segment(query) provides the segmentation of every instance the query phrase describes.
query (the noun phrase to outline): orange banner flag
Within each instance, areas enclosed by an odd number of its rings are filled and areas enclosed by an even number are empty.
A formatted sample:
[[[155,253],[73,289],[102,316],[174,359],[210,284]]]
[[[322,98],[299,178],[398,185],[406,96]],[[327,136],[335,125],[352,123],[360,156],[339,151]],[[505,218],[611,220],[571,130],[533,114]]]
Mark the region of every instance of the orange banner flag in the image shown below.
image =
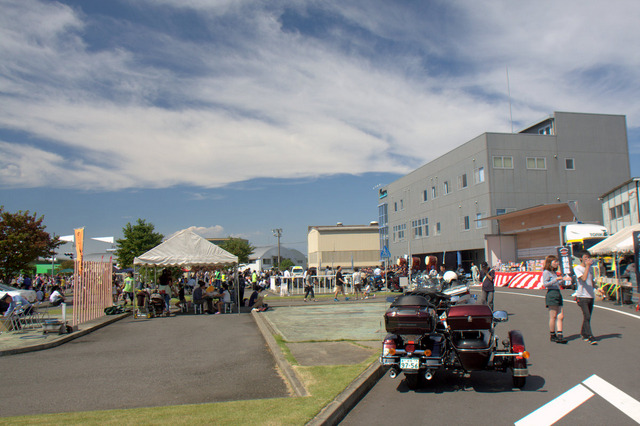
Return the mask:
[[[77,228],[79,229],[74,229],[76,248],[76,258],[80,265],[82,265],[83,257],[83,246],[84,228]]]

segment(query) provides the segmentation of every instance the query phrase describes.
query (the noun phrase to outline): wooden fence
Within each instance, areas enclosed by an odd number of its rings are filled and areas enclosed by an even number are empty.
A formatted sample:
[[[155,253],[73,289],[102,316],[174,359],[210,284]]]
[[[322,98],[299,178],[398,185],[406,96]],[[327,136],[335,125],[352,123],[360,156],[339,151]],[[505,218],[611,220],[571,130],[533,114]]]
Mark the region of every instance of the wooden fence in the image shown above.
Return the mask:
[[[76,326],[100,317],[104,315],[104,308],[112,305],[112,262],[100,262],[80,261],[76,260],[74,267],[73,298],[73,320],[72,325]]]

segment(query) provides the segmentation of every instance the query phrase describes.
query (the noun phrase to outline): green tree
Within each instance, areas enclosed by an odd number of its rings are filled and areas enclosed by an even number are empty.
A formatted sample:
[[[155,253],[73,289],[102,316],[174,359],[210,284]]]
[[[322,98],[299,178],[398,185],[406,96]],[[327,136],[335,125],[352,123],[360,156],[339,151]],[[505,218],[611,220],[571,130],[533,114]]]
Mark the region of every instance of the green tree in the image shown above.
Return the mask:
[[[42,224],[44,216],[37,218],[35,213],[31,214],[27,211],[19,211],[15,213],[10,213],[4,210],[4,206],[0,206],[0,281],[9,282],[20,272],[29,268],[31,263],[39,257],[50,257],[54,255],[57,247],[62,244],[58,237],[52,238],[50,234],[45,231],[46,226]]]
[[[67,269],[74,269],[75,265],[75,262],[72,260],[64,260],[66,261],[62,261],[59,266],[60,270]]]
[[[290,268],[296,264],[289,258],[283,258],[285,259],[281,259],[280,265],[278,265],[278,268],[282,271],[287,270],[285,269]]]
[[[120,268],[129,268],[133,266],[134,258],[141,255],[160,244],[164,236],[162,234],[154,232],[154,225],[139,218],[134,226],[129,222],[123,229],[123,239],[116,240],[117,249],[116,254]]]
[[[242,239],[238,238],[231,238],[231,237],[219,246],[225,250],[237,256],[239,263],[248,263],[249,259],[249,255],[252,254],[255,249],[250,243]]]

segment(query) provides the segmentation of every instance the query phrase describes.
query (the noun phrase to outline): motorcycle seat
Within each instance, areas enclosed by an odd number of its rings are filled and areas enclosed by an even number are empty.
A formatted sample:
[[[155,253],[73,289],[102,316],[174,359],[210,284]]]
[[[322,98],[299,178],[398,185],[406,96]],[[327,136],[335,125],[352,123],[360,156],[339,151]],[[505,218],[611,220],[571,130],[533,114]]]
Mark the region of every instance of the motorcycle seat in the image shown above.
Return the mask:
[[[452,340],[455,347],[459,349],[486,349],[490,347],[491,341],[491,333],[484,330],[473,330],[471,331],[461,331],[455,333]]]
[[[391,307],[406,306],[413,306],[426,307],[430,305],[429,300],[423,296],[415,295],[409,295],[405,296],[401,296],[396,299],[391,305]]]

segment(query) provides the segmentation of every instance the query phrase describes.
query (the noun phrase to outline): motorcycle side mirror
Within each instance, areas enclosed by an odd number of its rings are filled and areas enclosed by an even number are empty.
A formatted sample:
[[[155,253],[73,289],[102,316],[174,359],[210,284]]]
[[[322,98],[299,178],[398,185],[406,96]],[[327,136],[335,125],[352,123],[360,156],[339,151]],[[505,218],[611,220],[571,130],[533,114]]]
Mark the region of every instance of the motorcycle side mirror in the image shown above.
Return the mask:
[[[498,310],[493,312],[493,320],[496,322],[504,322],[508,321],[508,314],[507,312],[502,310]]]

